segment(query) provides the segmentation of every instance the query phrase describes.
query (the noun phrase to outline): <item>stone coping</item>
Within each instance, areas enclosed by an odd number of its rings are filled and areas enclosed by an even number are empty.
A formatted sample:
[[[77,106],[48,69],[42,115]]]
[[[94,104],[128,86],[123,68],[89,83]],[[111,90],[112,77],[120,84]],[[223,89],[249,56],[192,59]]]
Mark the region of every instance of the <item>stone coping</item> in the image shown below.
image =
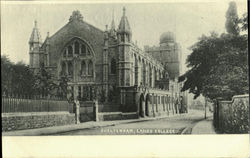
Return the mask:
[[[218,102],[222,103],[233,103],[235,99],[242,98],[249,98],[249,94],[246,94],[242,95],[236,95],[232,97],[232,100],[222,100]]]
[[[34,116],[49,115],[59,115],[68,114],[72,114],[66,111],[60,111],[58,112],[26,112],[10,113],[2,113],[1,116],[4,117],[11,117],[15,116],[13,117],[20,116]]]
[[[97,114],[100,115],[106,115],[115,114],[128,115],[133,114],[137,114],[137,112],[125,112],[127,113],[119,112],[101,112]]]
[[[242,98],[249,97],[249,94],[245,94],[241,95],[237,95],[233,96],[233,99],[238,98]]]
[[[226,101],[220,101],[220,103],[232,103],[232,101],[224,100]]]

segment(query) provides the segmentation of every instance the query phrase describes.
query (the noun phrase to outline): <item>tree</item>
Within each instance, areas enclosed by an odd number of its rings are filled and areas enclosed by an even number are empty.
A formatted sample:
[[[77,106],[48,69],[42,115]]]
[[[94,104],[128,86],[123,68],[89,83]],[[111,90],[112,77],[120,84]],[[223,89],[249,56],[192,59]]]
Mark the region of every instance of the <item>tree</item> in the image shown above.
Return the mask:
[[[30,71],[29,67],[22,62],[18,62],[18,63],[12,66],[12,91],[14,94],[25,95],[32,95],[34,91],[33,87],[34,81],[34,76],[32,72]]]
[[[41,65],[40,69],[35,74],[35,80],[34,85],[35,93],[36,95],[49,96],[47,95],[54,96],[56,93],[56,89],[57,91],[58,86],[54,77],[51,70],[45,68],[44,65]]]
[[[58,96],[62,98],[66,98],[67,96],[66,97],[67,93],[67,88],[69,79],[68,76],[64,75],[66,76],[61,76],[59,80],[59,83],[57,87],[57,92]]]
[[[197,43],[190,47],[192,53],[188,56],[187,61],[187,67],[191,68],[183,75],[179,77],[179,82],[184,82],[184,86],[182,87],[182,91],[188,90],[194,94],[194,98],[197,98],[201,93],[205,97],[210,99],[214,99],[218,97],[225,99],[230,99],[234,95],[241,94],[249,92],[248,87],[249,86],[248,79],[248,35],[240,35],[239,25],[241,22],[243,32],[247,27],[247,16],[245,13],[241,19],[241,20],[238,19],[236,3],[234,2],[230,2],[229,7],[226,14],[226,24],[225,24],[228,34],[223,34],[219,35],[213,32],[208,36],[202,35],[199,39]]]
[[[241,17],[240,22],[242,25],[241,30],[244,31],[246,31],[248,28],[248,14],[246,13],[244,13],[242,19]]]
[[[239,29],[238,23],[239,25],[239,20],[237,12],[237,6],[235,2],[233,1],[232,0],[229,4],[229,7],[226,13],[226,21],[225,25],[226,31],[230,34],[235,35],[239,35],[240,27]]]
[[[223,34],[219,36],[213,32],[210,36],[202,36],[196,44],[191,47],[192,53],[188,56],[187,61],[188,67],[192,68],[183,75],[178,78],[180,82],[184,81],[184,85],[182,91],[188,90],[192,93],[195,94],[195,98],[201,94],[205,97],[212,99],[219,97],[226,99],[228,99],[237,94],[248,93],[248,67],[247,54],[248,56],[247,37],[245,36],[235,36],[228,34]]]
[[[5,93],[10,93],[11,89],[11,85],[13,84],[11,84],[12,72],[12,68],[14,64],[11,62],[7,56],[3,55],[2,57],[1,55],[1,90],[2,94]]]
[[[2,78],[1,86],[2,86],[1,90],[2,94],[5,93],[5,94],[24,95],[28,96],[32,94],[34,90],[33,88],[34,78],[33,73],[29,70],[28,66],[23,63],[24,62],[19,62],[16,64],[15,64],[9,60],[10,59],[6,56],[4,55],[2,56],[1,57],[1,80]]]

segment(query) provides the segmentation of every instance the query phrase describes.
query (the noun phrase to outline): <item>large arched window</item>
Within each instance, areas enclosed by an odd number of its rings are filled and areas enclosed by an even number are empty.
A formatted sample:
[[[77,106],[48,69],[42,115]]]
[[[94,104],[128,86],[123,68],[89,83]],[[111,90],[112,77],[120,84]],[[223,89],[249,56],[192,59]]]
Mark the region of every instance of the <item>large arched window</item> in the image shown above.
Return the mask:
[[[73,65],[71,61],[69,61],[68,64],[68,73],[71,77],[73,74]]]
[[[82,44],[81,49],[81,55],[82,53],[85,57],[86,53],[86,45],[84,44]]]
[[[116,61],[113,57],[111,60],[111,74],[116,74]]]
[[[84,75],[86,74],[86,65],[85,61],[82,61],[81,64],[81,74]]]
[[[68,56],[71,56],[69,57],[73,56],[73,50],[72,46],[68,46]]]
[[[64,75],[66,74],[66,63],[64,62],[62,62],[62,69],[61,74]]]
[[[88,75],[93,75],[93,62],[90,60],[88,64]]]
[[[76,41],[74,45],[75,47],[75,51],[74,49],[75,53],[74,51],[75,54],[79,54],[80,50],[79,51],[80,47],[79,49],[79,43]]]

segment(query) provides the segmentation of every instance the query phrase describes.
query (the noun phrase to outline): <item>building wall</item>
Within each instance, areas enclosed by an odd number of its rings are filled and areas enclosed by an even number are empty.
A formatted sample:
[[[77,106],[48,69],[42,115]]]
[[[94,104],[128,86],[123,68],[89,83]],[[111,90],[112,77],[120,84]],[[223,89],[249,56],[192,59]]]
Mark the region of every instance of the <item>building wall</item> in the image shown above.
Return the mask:
[[[172,76],[177,77],[179,74],[179,53],[176,42],[173,46],[163,45],[153,51],[142,51],[137,45],[132,42],[132,33],[125,30],[125,32],[117,32],[116,36],[112,35],[109,30],[103,31],[83,21],[79,13],[73,12],[71,20],[51,37],[48,36],[40,49],[40,53],[47,53],[44,58],[44,63],[49,63],[47,66],[52,69],[57,79],[63,76],[71,74],[70,67],[73,67],[72,74],[69,78],[68,87],[69,91],[67,97],[74,99],[78,96],[87,98],[90,100],[96,99],[104,105],[117,105],[122,111],[127,112],[138,110],[137,103],[138,98],[136,93],[142,93],[136,91],[134,87],[146,87],[147,89],[159,87],[158,83],[164,83],[162,82],[156,82],[164,79],[168,84],[167,72]],[[90,55],[85,57],[79,54],[75,54],[76,50],[75,49],[76,42],[85,44],[90,50]],[[80,64],[83,60],[87,66],[90,61],[93,62],[93,74],[81,74],[83,66]],[[174,81],[174,87],[170,89],[172,97],[178,97],[179,93],[176,81]],[[113,58],[115,61],[115,73],[111,73],[112,66],[111,65]],[[70,46],[72,46],[73,57],[66,56],[71,50]],[[62,73],[64,69],[67,69],[66,74]],[[166,94],[168,91],[168,86],[166,86]],[[165,62],[167,62],[167,67],[164,67]],[[123,15],[122,19],[127,19]],[[95,93],[95,97],[91,96]],[[124,23],[128,22],[125,20]]]

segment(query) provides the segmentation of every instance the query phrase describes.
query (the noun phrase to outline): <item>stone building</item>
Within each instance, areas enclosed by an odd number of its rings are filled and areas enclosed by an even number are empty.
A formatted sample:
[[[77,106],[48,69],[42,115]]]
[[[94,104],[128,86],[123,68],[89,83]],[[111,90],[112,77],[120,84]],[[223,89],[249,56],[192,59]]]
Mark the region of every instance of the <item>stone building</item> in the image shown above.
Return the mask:
[[[180,47],[175,41],[173,33],[164,33],[161,37],[160,46],[156,48],[147,47],[145,51],[141,50],[132,40],[132,30],[130,27],[125,8],[123,8],[123,13],[118,28],[115,27],[114,18],[111,23],[111,27],[106,26],[106,30],[103,31],[84,21],[83,17],[79,11],[74,11],[70,17],[68,23],[59,30],[52,36],[48,35],[43,43],[41,38],[36,22],[29,41],[30,49],[30,68],[36,71],[42,65],[51,70],[58,81],[62,76],[69,78],[67,98],[74,98],[78,97],[81,101],[94,100],[98,100],[100,104],[99,109],[100,112],[137,112],[141,117],[148,116],[153,116],[178,113],[175,101],[181,95],[180,90],[180,85],[176,80],[179,75],[180,67]]]

